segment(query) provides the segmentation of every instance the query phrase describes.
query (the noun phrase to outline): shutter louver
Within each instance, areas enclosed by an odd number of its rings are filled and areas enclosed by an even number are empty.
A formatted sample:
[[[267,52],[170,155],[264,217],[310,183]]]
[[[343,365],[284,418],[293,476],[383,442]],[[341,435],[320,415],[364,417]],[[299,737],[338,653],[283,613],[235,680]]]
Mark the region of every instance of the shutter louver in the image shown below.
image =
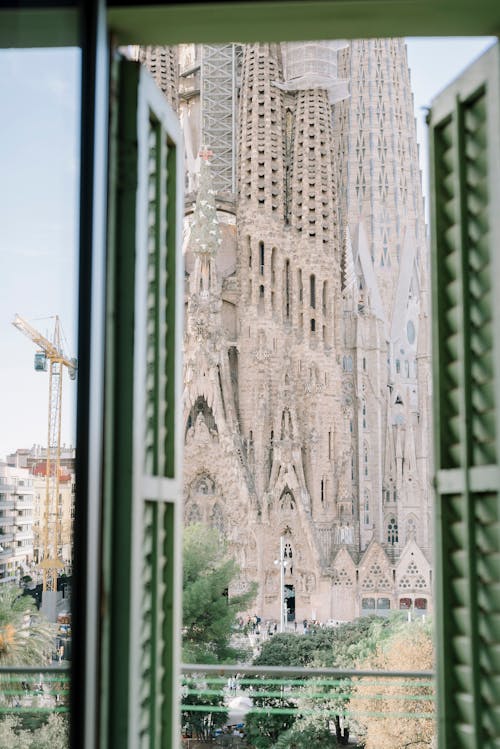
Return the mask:
[[[181,616],[181,554],[182,524],[180,503],[182,458],[181,419],[182,282],[181,239],[183,213],[182,136],[176,116],[146,70],[138,64],[120,60],[116,68],[119,94],[112,120],[111,164],[115,163],[117,181],[110,189],[111,216],[109,281],[108,396],[106,419],[114,426],[108,430],[106,473],[107,536],[109,565],[107,584],[112,605],[109,610],[109,633],[105,641],[109,654],[108,689],[109,739],[106,745],[115,749],[168,749],[178,745],[179,731],[178,689]]]
[[[433,232],[434,362],[437,526],[436,543],[438,659],[440,711],[439,749],[498,749],[500,742],[500,471],[498,463],[500,372],[500,339],[499,186],[500,174],[498,101],[500,92],[498,46],[493,47],[433,102],[430,120],[433,179]]]

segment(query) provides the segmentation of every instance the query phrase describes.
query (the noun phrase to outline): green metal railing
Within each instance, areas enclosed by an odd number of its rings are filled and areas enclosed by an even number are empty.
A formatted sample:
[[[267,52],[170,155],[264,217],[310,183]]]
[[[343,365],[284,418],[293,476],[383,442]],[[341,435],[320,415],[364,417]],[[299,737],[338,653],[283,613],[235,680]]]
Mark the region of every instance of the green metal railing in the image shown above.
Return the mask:
[[[232,698],[239,696],[247,696],[251,705],[241,723],[250,715],[273,716],[292,716],[299,719],[317,715],[332,725],[340,723],[350,725],[357,736],[362,736],[375,721],[394,721],[398,728],[411,726],[410,730],[416,735],[424,728],[429,735],[434,730],[435,712],[435,696],[434,673],[430,671],[384,671],[345,669],[243,666],[182,665],[181,709],[184,722],[201,718],[199,714],[212,715],[229,711]]]
[[[55,713],[69,713],[70,674],[68,665],[57,665],[47,666],[6,666],[0,667],[0,719],[6,715],[45,715]]]

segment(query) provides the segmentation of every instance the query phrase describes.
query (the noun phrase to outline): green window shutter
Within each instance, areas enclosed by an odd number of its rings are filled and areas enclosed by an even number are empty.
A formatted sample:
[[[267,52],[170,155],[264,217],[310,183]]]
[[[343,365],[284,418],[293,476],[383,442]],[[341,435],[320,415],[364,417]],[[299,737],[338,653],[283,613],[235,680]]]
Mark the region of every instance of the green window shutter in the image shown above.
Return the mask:
[[[433,324],[436,481],[436,604],[440,714],[439,749],[491,749],[500,747],[500,414],[500,178],[499,56],[497,44],[434,100],[430,118],[432,185]]]
[[[135,63],[121,61],[113,68],[111,121],[107,355],[104,551],[103,673],[101,746],[117,748],[167,749],[178,745],[179,730],[177,702],[181,621],[181,507],[182,446],[181,433],[182,272],[181,239],[183,215],[183,164],[182,137],[177,118],[145,69]]]

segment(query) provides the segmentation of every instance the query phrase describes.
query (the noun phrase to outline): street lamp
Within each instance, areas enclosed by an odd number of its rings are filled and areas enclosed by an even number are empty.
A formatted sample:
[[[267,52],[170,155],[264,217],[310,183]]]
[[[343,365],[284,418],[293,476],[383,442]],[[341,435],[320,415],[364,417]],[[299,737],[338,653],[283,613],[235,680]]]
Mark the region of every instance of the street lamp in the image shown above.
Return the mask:
[[[287,564],[284,554],[285,550],[285,541],[283,535],[280,538],[280,559],[274,561],[274,564],[280,566],[280,621],[279,629],[280,633],[284,633],[284,622],[286,614],[285,603],[284,577]]]

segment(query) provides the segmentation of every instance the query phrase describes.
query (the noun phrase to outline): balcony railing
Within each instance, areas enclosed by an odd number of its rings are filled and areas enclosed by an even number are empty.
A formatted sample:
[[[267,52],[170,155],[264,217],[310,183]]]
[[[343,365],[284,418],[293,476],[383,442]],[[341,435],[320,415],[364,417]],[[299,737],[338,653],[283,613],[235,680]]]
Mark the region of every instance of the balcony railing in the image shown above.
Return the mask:
[[[278,718],[289,725],[295,720],[313,717],[342,743],[362,742],[370,725],[380,732],[404,729],[412,736],[412,743],[430,746],[434,730],[435,710],[434,673],[429,671],[380,671],[322,668],[257,667],[237,665],[228,666],[195,664],[182,666],[182,682],[180,690],[183,732],[182,746],[192,749],[205,745],[197,735],[203,729],[205,742],[209,741],[215,747],[237,747],[250,749],[253,745],[245,731],[249,720]],[[51,713],[69,713],[70,667],[64,663],[50,666],[0,667],[0,721],[4,716],[29,715],[35,719]]]
[[[207,739],[207,729],[215,746],[253,747],[246,734],[247,720],[260,721],[280,716],[287,725],[298,719],[316,718],[317,725],[323,725],[325,731],[337,736],[339,744],[364,740],[369,730],[381,732],[407,731],[415,741],[422,736],[421,746],[430,745],[435,729],[435,702],[434,673],[430,671],[379,671],[346,669],[200,665],[182,665],[181,704],[184,746],[195,748]],[[227,725],[235,727],[236,731],[227,730]],[[223,714],[224,719],[215,717]]]
[[[69,713],[69,698],[70,680],[69,665],[63,664],[57,664],[50,666],[10,666],[0,667],[0,722],[5,715],[16,716],[42,716],[55,713]]]

